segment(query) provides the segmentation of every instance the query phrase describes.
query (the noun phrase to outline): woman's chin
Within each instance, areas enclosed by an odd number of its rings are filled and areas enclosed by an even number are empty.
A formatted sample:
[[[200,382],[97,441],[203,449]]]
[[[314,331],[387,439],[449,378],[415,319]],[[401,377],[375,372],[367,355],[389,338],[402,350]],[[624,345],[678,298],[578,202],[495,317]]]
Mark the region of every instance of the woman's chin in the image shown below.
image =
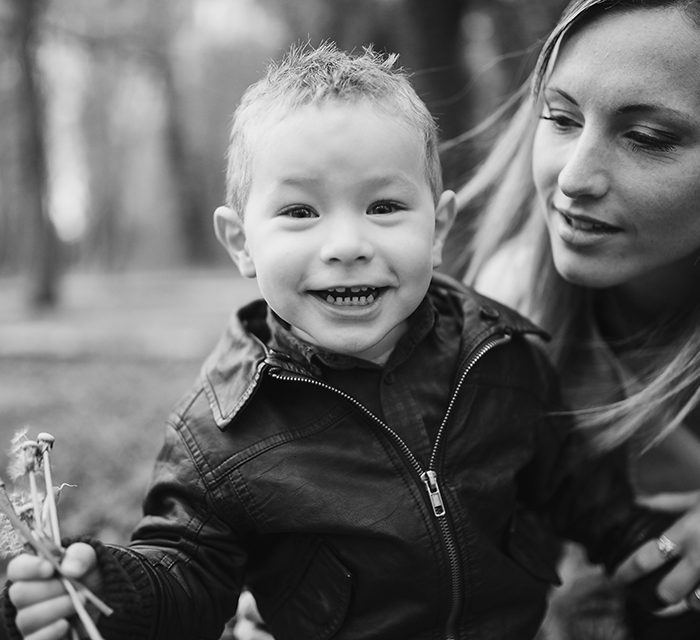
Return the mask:
[[[567,261],[559,261],[555,260],[555,267],[559,275],[566,281],[571,284],[583,287],[595,289],[600,289],[612,287],[620,284],[620,277],[616,274],[614,270],[611,271],[600,268],[600,264],[586,264],[574,263]]]

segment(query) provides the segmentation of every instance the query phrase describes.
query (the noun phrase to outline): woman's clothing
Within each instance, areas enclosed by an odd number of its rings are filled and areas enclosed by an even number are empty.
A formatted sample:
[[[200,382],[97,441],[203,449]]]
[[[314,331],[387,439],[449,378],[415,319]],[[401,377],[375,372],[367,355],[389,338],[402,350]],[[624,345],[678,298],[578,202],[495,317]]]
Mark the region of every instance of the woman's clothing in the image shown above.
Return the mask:
[[[700,613],[695,612],[662,618],[641,610],[626,599],[598,567],[591,565],[576,544],[565,547],[560,567],[564,585],[552,591],[547,619],[537,640],[697,640],[700,636]],[[564,366],[559,370],[565,403],[573,409],[597,407],[623,398],[633,390],[638,390],[640,384],[633,372],[634,363],[625,363],[625,355],[615,354],[601,334],[593,309],[589,308],[588,315],[581,324],[589,330],[589,339],[574,346]],[[628,465],[630,480],[639,496],[700,490],[700,407],[688,415],[684,424],[647,450],[648,443],[642,436],[628,444]],[[496,256],[475,286],[478,290],[516,308],[522,305],[520,284],[512,281],[513,262],[525,271],[532,256],[530,251],[512,247]]]

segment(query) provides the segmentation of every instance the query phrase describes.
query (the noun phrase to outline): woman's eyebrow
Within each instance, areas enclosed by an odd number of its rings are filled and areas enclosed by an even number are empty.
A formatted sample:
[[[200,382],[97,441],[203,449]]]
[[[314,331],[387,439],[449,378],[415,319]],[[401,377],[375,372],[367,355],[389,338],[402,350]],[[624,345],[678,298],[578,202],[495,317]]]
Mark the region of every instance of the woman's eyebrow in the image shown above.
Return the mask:
[[[669,116],[687,123],[691,123],[693,119],[690,114],[666,105],[651,103],[633,103],[635,104],[623,105],[616,110],[619,114],[623,115],[631,113],[657,113]]]
[[[655,103],[633,103],[626,105],[622,105],[615,110],[617,114],[622,115],[633,113],[655,113],[665,115],[688,124],[693,123],[694,119],[692,115],[681,110],[663,104]],[[564,90],[557,87],[549,87],[545,88],[545,94],[557,94],[573,105],[578,106],[578,102]]]
[[[548,87],[545,89],[545,93],[555,93],[559,95],[569,102],[578,107],[578,102],[570,95],[562,89],[555,87]]]

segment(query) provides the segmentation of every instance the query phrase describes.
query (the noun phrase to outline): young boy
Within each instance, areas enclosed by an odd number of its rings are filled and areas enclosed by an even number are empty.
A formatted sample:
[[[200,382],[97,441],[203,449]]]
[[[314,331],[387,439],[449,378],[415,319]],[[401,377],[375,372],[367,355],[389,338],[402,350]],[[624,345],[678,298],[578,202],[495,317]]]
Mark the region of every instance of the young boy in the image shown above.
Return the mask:
[[[564,424],[551,418],[556,390],[549,367],[526,336],[540,331],[513,312],[434,274],[455,209],[453,193],[442,190],[435,123],[391,57],[383,58],[370,51],[352,57],[327,44],[317,49],[296,48],[246,93],[235,115],[228,162],[228,205],[215,211],[215,232],[244,276],[257,278],[263,298],[239,310],[218,347],[205,364],[198,385],[172,415],[144,507],[145,514],[128,548],[76,543],[68,549],[63,569],[82,578],[117,610],[99,623],[106,639],[215,639],[234,612],[242,585],[249,586],[276,640],[477,638],[520,639],[534,636],[543,613],[548,586],[557,580],[543,523],[586,544],[592,557],[612,567],[643,540],[658,533],[665,523],[633,505],[626,481],[602,461],[590,462],[581,476],[569,472],[568,461],[580,447]],[[16,623],[25,635],[42,628],[43,638],[60,638],[73,610],[46,563],[22,555],[10,565],[10,597],[17,609]]]

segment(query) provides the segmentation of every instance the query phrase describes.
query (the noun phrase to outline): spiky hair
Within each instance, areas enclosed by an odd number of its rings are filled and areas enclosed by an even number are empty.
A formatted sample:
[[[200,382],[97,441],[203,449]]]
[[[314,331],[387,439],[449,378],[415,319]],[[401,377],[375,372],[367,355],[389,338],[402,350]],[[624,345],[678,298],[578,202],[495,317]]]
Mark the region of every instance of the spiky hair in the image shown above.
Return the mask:
[[[426,177],[436,202],[442,190],[441,168],[438,153],[438,129],[435,120],[410,83],[408,73],[397,65],[398,54],[382,55],[370,46],[363,48],[361,53],[355,54],[339,50],[334,43],[327,41],[316,47],[305,44],[294,45],[280,62],[271,62],[263,78],[249,87],[244,94],[234,114],[227,157],[226,196],[227,204],[242,215],[247,201],[251,182],[251,168],[256,132],[260,132],[262,126],[280,120],[302,106],[333,101],[352,102],[366,99],[385,113],[402,121],[420,134],[424,142]]]

